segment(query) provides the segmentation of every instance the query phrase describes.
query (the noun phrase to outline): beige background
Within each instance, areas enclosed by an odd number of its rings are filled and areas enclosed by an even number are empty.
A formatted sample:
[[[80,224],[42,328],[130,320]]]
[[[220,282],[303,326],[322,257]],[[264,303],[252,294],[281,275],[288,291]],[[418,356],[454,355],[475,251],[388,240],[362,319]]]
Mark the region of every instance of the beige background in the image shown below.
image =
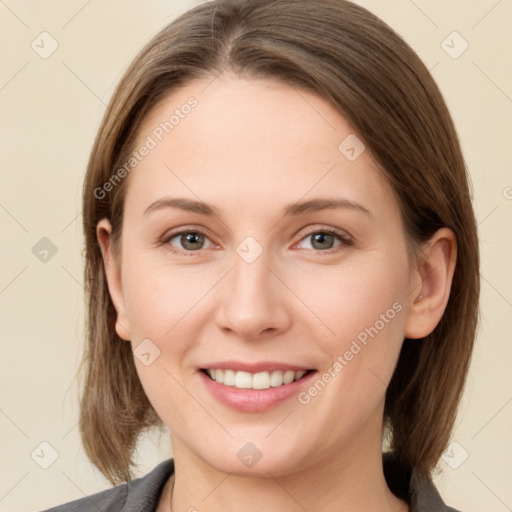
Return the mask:
[[[77,425],[77,389],[75,375],[82,345],[83,326],[80,191],[88,153],[107,102],[123,70],[142,44],[177,15],[201,1],[28,1],[0,0],[0,42],[2,49],[0,93],[2,156],[1,160],[0,219],[2,228],[0,294],[2,336],[0,359],[0,511],[38,510],[110,487],[87,460],[80,443]],[[512,510],[512,384],[509,370],[512,359],[510,336],[512,309],[511,253],[512,185],[510,141],[512,137],[512,75],[510,63],[512,0],[449,1],[417,0],[359,1],[394,27],[419,53],[441,87],[456,122],[474,185],[474,202],[479,222],[482,254],[482,314],[478,342],[453,440],[458,443],[440,465],[444,472],[435,481],[448,504],[468,512],[502,512]],[[160,461],[171,456],[167,430],[144,438],[138,449],[139,475],[145,474]],[[31,250],[43,236],[51,240],[58,252],[42,263]],[[32,40],[40,53],[52,49],[49,36],[37,36],[45,30],[58,42],[58,49],[45,60],[31,48]],[[38,465],[52,462],[52,449],[58,457],[46,470]],[[464,39],[470,47],[457,58],[451,58],[464,47]],[[449,36],[455,30],[463,37]]]

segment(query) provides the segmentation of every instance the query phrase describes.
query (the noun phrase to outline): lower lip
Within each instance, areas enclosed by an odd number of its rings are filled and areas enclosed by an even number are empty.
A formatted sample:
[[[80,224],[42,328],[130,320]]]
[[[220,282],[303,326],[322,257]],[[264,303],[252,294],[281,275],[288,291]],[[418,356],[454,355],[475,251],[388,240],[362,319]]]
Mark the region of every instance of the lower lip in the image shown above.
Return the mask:
[[[198,371],[200,377],[213,396],[220,402],[232,408],[242,412],[260,412],[267,411],[281,402],[299,393],[302,388],[306,387],[317,372],[313,371],[300,379],[291,383],[279,386],[261,390],[249,389],[240,389],[233,386],[226,386],[217,382],[212,379],[202,371]]]

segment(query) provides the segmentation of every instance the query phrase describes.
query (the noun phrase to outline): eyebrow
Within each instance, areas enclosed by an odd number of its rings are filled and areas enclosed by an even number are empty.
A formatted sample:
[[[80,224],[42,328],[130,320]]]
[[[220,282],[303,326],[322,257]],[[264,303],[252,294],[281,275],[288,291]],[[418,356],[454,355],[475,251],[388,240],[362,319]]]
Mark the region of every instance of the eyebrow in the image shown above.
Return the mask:
[[[290,204],[286,206],[283,211],[283,216],[297,216],[303,214],[310,213],[327,209],[342,208],[359,211],[369,216],[372,216],[371,212],[364,206],[356,202],[342,198],[316,198],[309,200]],[[155,201],[146,208],[144,215],[154,211],[169,208],[175,208],[211,217],[214,216],[221,217],[219,210],[215,207],[204,202],[183,198],[177,198],[165,197]]]

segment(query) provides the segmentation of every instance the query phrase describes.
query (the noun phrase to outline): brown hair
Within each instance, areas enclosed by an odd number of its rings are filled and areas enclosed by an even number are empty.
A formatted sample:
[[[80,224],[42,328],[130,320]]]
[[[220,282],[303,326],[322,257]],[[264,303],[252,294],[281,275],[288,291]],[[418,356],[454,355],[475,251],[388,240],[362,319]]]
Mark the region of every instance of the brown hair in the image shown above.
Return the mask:
[[[153,425],[163,425],[146,396],[137,375],[130,344],[118,338],[115,329],[116,313],[110,298],[95,229],[99,220],[106,217],[112,224],[115,247],[121,234],[126,178],[105,192],[104,185],[129,157],[142,120],[159,101],[194,78],[212,77],[227,69],[247,78],[270,78],[315,93],[329,101],[349,121],[397,193],[408,241],[414,246],[429,239],[441,227],[450,227],[456,234],[458,249],[457,262],[447,309],[434,331],[424,340],[404,340],[397,367],[387,390],[384,419],[391,435],[391,448],[406,467],[431,472],[449,441],[471,357],[477,323],[479,288],[479,260],[477,234],[465,165],[454,126],[439,89],[419,57],[390,27],[364,8],[343,0],[218,0],[190,9],[157,34],[134,59],[122,78],[110,102],[92,148],[83,190],[83,225],[85,233],[85,281],[88,305],[86,328],[88,339],[81,370],[85,369],[85,380],[81,399],[80,430],[87,456],[113,484],[130,480],[133,454],[140,432]]]

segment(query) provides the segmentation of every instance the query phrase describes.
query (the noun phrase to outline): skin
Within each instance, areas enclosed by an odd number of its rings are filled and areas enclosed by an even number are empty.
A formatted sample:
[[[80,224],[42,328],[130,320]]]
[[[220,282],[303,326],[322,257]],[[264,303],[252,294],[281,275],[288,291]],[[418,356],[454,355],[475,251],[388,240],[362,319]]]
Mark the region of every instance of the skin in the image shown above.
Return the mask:
[[[382,468],[381,440],[384,397],[404,339],[427,336],[439,322],[447,303],[455,262],[456,247],[453,233],[444,227],[423,248],[421,263],[409,262],[399,206],[394,193],[366,150],[351,162],[337,148],[354,129],[325,99],[271,80],[245,80],[226,72],[218,78],[191,82],[156,106],[145,119],[138,136],[139,146],[155,128],[193,95],[199,103],[138,165],[128,177],[120,252],[113,252],[110,223],[105,218],[96,226],[111,295],[118,314],[117,333],[135,348],[146,338],[160,349],[160,355],[149,367],[134,359],[146,395],[170,431],[176,468],[172,505],[174,511],[262,510],[299,511],[408,511],[408,505],[394,496],[386,485]],[[265,412],[238,412],[218,402],[205,387],[196,369],[221,360],[259,361],[272,360],[315,368],[321,374],[349,349],[354,338],[398,302],[402,310],[306,405],[294,396]],[[361,204],[370,213],[343,207],[284,217],[284,205],[319,197],[342,198]],[[144,215],[149,205],[165,196],[201,200],[218,208],[219,216],[212,217],[165,207]],[[249,235],[264,249],[256,260],[248,264],[235,249]],[[263,454],[253,467],[245,467],[236,454],[249,441]],[[164,243],[158,242],[181,229],[201,230],[207,235],[191,248],[179,235]],[[315,246],[312,234],[333,228],[353,243],[344,243],[335,237]],[[170,480],[160,501],[159,511],[170,511]]]

